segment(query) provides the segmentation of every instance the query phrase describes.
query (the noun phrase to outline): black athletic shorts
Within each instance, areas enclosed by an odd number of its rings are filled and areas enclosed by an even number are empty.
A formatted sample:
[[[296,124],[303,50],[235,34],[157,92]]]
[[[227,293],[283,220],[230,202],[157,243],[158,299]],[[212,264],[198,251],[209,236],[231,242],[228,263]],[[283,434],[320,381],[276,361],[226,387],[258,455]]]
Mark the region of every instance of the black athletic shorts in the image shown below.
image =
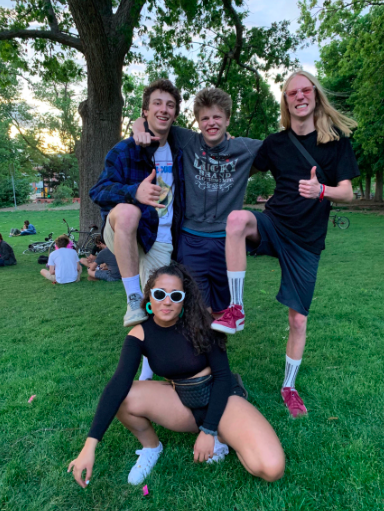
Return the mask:
[[[247,241],[247,250],[253,255],[267,255],[278,258],[282,273],[280,289],[276,297],[279,302],[306,316],[308,315],[315,287],[318,267],[320,255],[310,252],[277,231],[273,222],[267,215],[259,211],[252,211],[256,218],[258,231],[261,237],[261,242],[257,245]]]
[[[177,261],[187,267],[195,279],[202,294],[205,303],[207,307],[211,307],[213,312],[218,312],[226,309],[230,303],[230,293],[228,284],[226,263],[225,256],[225,238],[219,238],[203,237],[191,234],[183,231],[180,237],[177,257]]]

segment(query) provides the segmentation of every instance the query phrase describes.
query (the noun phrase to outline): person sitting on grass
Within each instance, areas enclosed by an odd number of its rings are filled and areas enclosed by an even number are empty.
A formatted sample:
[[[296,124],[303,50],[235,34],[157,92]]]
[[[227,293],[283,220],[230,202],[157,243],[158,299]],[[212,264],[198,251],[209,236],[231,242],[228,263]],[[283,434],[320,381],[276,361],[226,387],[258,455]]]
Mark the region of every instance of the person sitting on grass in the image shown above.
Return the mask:
[[[34,226],[27,220],[25,221],[24,222],[23,228],[21,231],[18,229],[11,229],[9,237],[32,235],[36,234],[36,230]]]
[[[81,276],[82,268],[79,262],[78,256],[75,250],[68,248],[71,240],[65,235],[60,235],[55,241],[55,243],[58,248],[49,255],[48,264],[49,270],[43,269],[40,271],[41,275],[49,280],[53,283],[65,284],[79,281]]]
[[[80,264],[81,264],[86,267],[89,268],[91,263],[95,262],[96,258],[96,257],[106,245],[102,244],[102,239],[100,235],[97,235],[94,240],[95,244],[92,250],[90,255],[88,257],[80,258]]]
[[[0,267],[5,266],[16,265],[17,263],[12,247],[7,243],[4,241],[2,236],[0,233]]]
[[[198,434],[194,447],[194,462],[209,462],[222,460],[228,452],[228,446],[233,448],[243,466],[250,474],[271,482],[284,476],[285,458],[280,442],[271,426],[258,410],[246,400],[246,393],[240,377],[231,373],[226,350],[226,336],[210,329],[211,319],[196,283],[181,264],[171,263],[152,272],[145,287],[141,306],[149,317],[147,321],[134,327],[126,338],[122,350],[117,370],[103,392],[86,442],[78,457],[69,464],[68,472],[72,471],[76,481],[83,489],[90,482],[95,458],[95,449],[115,416],[141,443],[142,449],[137,452],[140,456],[128,475],[128,483],[138,485],[149,475],[164,448],[150,422],[156,423],[172,431]],[[157,375],[164,377],[169,381],[133,381],[143,355],[147,356],[150,364]]]
[[[115,255],[109,250],[104,242],[100,241],[99,245],[101,249],[94,262],[90,263],[87,271],[88,273],[88,280],[103,280],[109,282],[121,280],[121,277]]]

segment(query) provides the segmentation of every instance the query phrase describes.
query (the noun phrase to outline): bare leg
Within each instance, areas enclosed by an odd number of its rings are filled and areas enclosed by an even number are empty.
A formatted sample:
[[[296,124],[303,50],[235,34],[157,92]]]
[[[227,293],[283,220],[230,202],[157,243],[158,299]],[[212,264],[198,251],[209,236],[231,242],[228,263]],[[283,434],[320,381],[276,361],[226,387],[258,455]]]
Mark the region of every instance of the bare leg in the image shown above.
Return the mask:
[[[283,476],[285,467],[285,458],[283,450],[279,440],[272,427],[257,409],[244,399],[237,396],[230,396],[223,415],[220,421],[218,431],[220,441],[225,442],[235,450],[240,461],[248,472],[255,476],[270,482],[278,480]]]
[[[227,271],[246,271],[246,245],[245,241],[248,237],[249,241],[257,242],[261,239],[257,229],[257,223],[255,215],[249,211],[232,211],[228,217],[226,231],[226,253]]]
[[[88,268],[90,264],[90,263],[87,258],[80,258],[79,263]]]
[[[291,358],[296,360],[300,360],[302,358],[305,346],[306,340],[306,335],[307,317],[299,313],[292,309],[289,309],[289,324],[290,328],[288,341],[287,346],[287,355]]]
[[[131,431],[144,447],[154,448],[159,444],[159,440],[151,424],[151,421],[156,423],[172,431],[187,432],[198,432],[197,426],[191,411],[182,404],[177,394],[174,390],[171,385],[157,381],[135,381],[128,395],[120,407],[117,414],[117,418],[127,429]]]
[[[118,204],[110,213],[108,218],[111,226],[114,232],[114,251],[120,272],[123,278],[136,276],[139,272],[139,259],[137,241],[136,235],[141,213],[140,209],[133,205],[129,204]]]
[[[48,271],[50,270],[42,269],[40,272],[41,275],[47,279],[51,281],[51,282],[56,280],[55,275],[53,275]]]

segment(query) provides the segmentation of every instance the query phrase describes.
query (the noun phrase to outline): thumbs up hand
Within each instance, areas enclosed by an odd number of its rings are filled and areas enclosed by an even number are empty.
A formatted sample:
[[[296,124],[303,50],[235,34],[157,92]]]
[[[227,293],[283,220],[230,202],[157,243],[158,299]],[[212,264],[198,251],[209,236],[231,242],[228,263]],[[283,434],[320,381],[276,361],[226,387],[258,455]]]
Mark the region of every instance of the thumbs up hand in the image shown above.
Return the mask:
[[[306,198],[311,199],[318,199],[320,192],[320,184],[317,178],[316,173],[316,167],[314,166],[311,170],[311,175],[310,180],[299,180],[299,191],[300,195]]]
[[[156,208],[164,208],[165,206],[158,203],[160,196],[162,190],[161,187],[153,184],[152,183],[156,176],[156,172],[154,168],[150,175],[144,179],[138,188],[135,197],[140,203],[152,206]]]

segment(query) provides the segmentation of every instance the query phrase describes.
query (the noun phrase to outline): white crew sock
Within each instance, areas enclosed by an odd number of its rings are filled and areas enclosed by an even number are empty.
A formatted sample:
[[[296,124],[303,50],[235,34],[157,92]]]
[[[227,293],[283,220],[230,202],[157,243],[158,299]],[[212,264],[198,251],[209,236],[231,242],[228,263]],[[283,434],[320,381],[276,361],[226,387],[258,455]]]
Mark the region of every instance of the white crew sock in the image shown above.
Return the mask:
[[[234,304],[243,306],[243,301],[244,281],[246,272],[244,271],[232,272],[234,271],[227,271],[228,281],[230,291],[231,299],[230,305],[234,305]]]
[[[152,379],[154,373],[153,372],[150,367],[147,357],[143,357],[142,368],[139,380],[144,381],[142,380]]]
[[[283,387],[286,387],[295,388],[295,382],[296,378],[302,359],[298,360],[291,359],[291,358],[286,355],[285,378],[283,385]]]
[[[122,281],[124,285],[127,296],[127,302],[129,302],[129,295],[136,293],[140,294],[140,296],[143,296],[141,291],[140,284],[140,279],[139,274],[135,275],[136,276],[122,278]]]

